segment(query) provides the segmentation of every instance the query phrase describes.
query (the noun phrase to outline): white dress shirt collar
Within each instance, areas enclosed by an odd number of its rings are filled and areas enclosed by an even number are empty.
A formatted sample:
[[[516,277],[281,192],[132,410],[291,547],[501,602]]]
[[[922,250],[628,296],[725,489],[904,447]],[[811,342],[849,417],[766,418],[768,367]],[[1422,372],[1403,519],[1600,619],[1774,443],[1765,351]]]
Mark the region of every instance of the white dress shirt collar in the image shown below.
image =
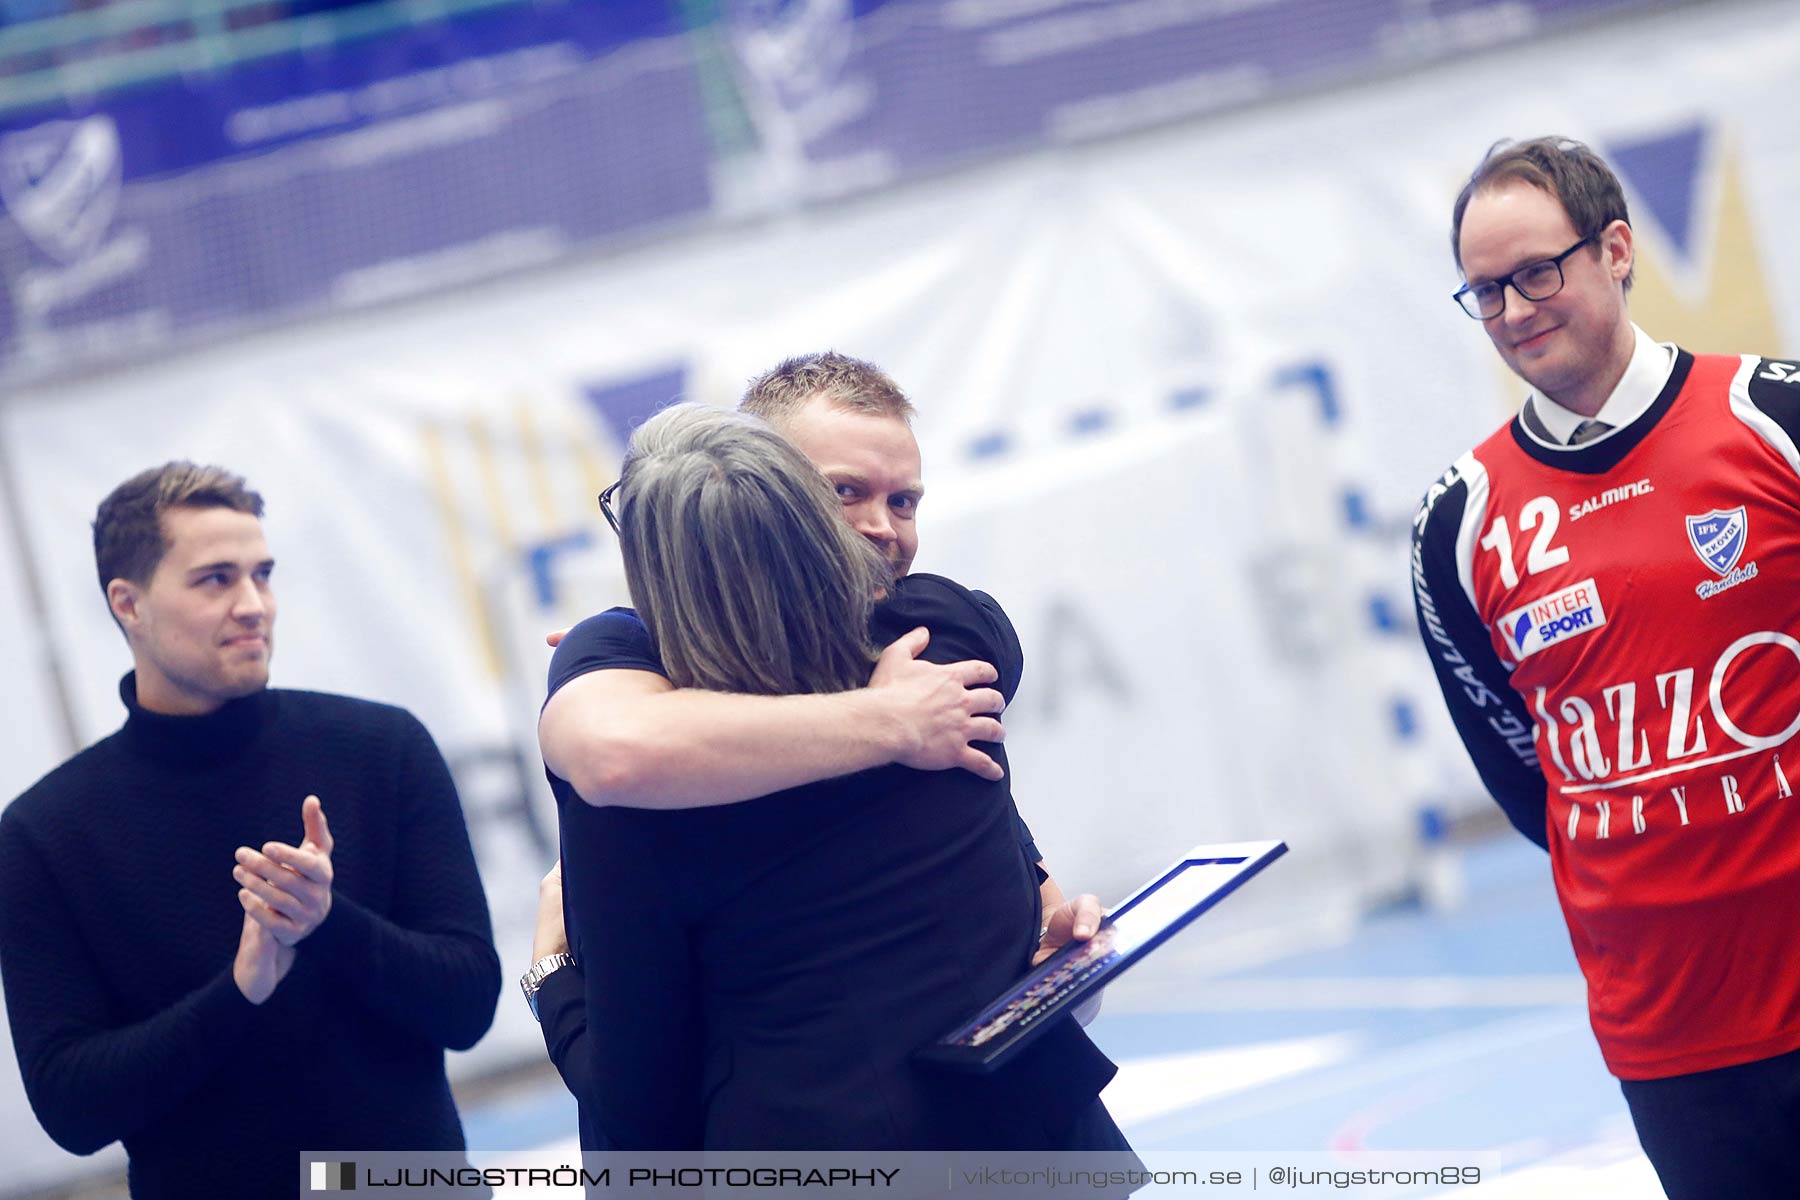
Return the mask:
[[[1633,422],[1651,407],[1666,385],[1675,361],[1675,346],[1657,343],[1633,323],[1634,351],[1623,376],[1594,418],[1611,427],[1608,432],[1583,444],[1597,444]],[[1549,397],[1535,391],[1527,397],[1523,424],[1533,439],[1556,449],[1570,449],[1568,443],[1576,428],[1589,418],[1566,408]]]

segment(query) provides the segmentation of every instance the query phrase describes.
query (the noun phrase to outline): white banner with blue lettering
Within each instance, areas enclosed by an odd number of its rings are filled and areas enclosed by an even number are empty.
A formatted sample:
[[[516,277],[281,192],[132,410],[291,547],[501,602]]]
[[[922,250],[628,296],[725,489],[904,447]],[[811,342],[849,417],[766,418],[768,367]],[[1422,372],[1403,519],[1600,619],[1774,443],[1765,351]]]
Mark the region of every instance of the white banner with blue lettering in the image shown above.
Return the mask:
[[[15,787],[73,750],[42,729],[58,687],[36,662],[53,661],[82,741],[120,723],[115,683],[129,661],[93,582],[87,523],[101,494],[140,467],[178,456],[230,464],[265,494],[282,614],[275,682],[396,701],[423,718],[458,771],[509,972],[523,969],[537,878],[556,853],[533,737],[548,655],[541,634],[624,598],[612,539],[594,508],[632,422],[676,396],[731,404],[746,378],[790,353],[832,346],[883,363],[917,401],[928,491],[918,565],[991,591],[1015,617],[1028,655],[1024,688],[1008,719],[1019,802],[1063,888],[1116,898],[1181,846],[1281,836],[1294,853],[1188,938],[1227,959],[1223,931],[1337,915],[1412,886],[1433,826],[1488,807],[1441,710],[1410,616],[1406,538],[1416,498],[1451,460],[1508,416],[1519,395],[1480,330],[1451,303],[1448,208],[1463,177],[1494,138],[1557,131],[1587,139],[1617,165],[1630,190],[1640,255],[1632,312],[1653,335],[1705,351],[1800,349],[1800,226],[1800,150],[1787,115],[1800,110],[1800,14],[1773,4],[1687,11],[1616,30],[1603,57],[1586,41],[1530,48],[1386,87],[1070,152],[1044,153],[877,201],[578,265],[15,397],[1,425],[44,619],[0,573],[0,616],[35,643],[6,653],[21,675],[1,724]],[[510,992],[478,1064],[538,1054],[536,1029]],[[1521,88],[1521,75],[1560,82],[1556,93]]]

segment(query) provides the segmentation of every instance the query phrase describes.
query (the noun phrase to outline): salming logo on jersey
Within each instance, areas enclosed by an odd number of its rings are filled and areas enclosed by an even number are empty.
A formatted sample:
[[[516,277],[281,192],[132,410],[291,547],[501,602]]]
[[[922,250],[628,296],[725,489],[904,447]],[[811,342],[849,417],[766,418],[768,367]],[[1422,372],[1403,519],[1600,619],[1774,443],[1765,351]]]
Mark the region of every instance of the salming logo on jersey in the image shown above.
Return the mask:
[[[1569,507],[1569,519],[1574,521],[1608,506],[1651,493],[1655,490],[1649,479],[1644,478],[1625,485],[1609,488],[1591,498]]]
[[[1499,623],[1499,629],[1510,650],[1521,660],[1551,645],[1591,631],[1607,622],[1595,580],[1590,578],[1532,602],[1507,614]]]

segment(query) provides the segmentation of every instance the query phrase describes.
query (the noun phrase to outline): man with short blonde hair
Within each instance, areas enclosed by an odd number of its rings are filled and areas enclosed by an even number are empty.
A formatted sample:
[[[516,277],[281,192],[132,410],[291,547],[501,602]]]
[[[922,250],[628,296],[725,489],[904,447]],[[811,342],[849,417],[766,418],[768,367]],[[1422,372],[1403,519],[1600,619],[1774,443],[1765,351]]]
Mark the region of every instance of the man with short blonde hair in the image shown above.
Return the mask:
[[[786,418],[818,401],[845,410],[895,418],[910,425],[915,411],[911,402],[888,374],[873,364],[833,350],[792,357],[751,380],[739,404],[739,409],[781,425]]]
[[[608,612],[576,628],[604,622],[608,631],[573,656],[564,644],[558,662],[573,657],[583,670],[569,670],[539,716],[540,744],[553,779],[593,806],[688,808],[732,803],[892,763],[929,770],[962,768],[994,781],[1005,772],[977,743],[1002,738],[995,668],[986,662],[939,663],[926,659],[930,631],[919,627],[883,650],[866,688],[827,695],[745,696],[674,687],[665,665],[617,630],[642,624]],[[831,351],[789,359],[751,382],[740,408],[766,418],[813,462],[839,496],[847,523],[880,551],[895,578],[908,574],[917,546],[916,511],[924,493],[919,447],[909,425],[912,405],[886,374],[867,362]],[[581,1076],[573,1046],[585,1028],[581,984],[565,931],[559,866],[542,886],[531,969],[521,983],[544,1027],[548,1052],[577,1096],[594,1084]],[[1072,938],[1087,938],[1099,927],[1100,905],[1092,894],[1067,899],[1045,869],[1030,830],[1019,822],[1020,849],[1037,870],[1041,901],[1040,959]],[[1101,1105],[1079,1114],[1070,1148],[1123,1148],[1123,1140]],[[1047,1091],[1072,1095],[1114,1073],[1110,1062],[1084,1040],[1074,1053],[1087,1067],[1083,1079],[1058,1080]],[[584,1129],[585,1145],[598,1146],[598,1130]]]

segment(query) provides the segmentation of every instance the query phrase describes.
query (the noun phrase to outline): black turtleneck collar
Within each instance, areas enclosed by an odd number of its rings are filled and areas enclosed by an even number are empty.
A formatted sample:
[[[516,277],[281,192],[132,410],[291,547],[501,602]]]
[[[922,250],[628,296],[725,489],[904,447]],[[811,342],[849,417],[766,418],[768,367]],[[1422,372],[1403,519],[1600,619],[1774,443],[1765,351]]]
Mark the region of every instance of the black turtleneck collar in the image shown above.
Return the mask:
[[[138,705],[135,672],[128,672],[119,684],[120,696],[129,713],[123,732],[132,749],[159,761],[195,765],[227,761],[252,743],[272,720],[278,706],[277,693],[267,688],[227,703],[211,713],[199,715],[171,715],[152,712]]]

